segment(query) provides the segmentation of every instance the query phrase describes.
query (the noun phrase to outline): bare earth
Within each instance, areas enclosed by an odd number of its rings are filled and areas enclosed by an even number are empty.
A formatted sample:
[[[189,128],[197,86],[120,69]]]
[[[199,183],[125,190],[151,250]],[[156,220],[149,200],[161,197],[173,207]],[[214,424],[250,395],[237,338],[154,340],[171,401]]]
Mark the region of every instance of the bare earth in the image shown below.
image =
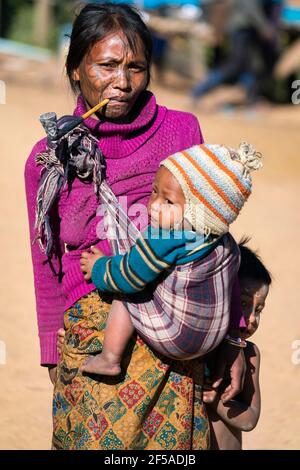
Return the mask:
[[[299,209],[300,191],[299,183],[300,175],[300,105],[280,108],[269,108],[254,112],[206,114],[199,109],[197,113],[207,142],[229,144],[235,147],[242,139],[251,142],[264,154],[264,170],[255,176],[254,193],[231,231],[239,238],[243,233],[252,236],[251,246],[259,249],[266,264],[274,276],[274,283],[261,322],[261,327],[255,338],[262,354],[261,384],[263,409],[260,421],[256,429],[244,437],[244,448],[249,449],[300,449],[300,348],[298,356],[292,348],[293,341],[300,340],[300,326],[298,301],[300,269],[299,241],[300,231]],[[73,107],[73,98],[70,92],[63,93],[63,84],[57,91],[46,84],[44,88],[33,85],[20,85],[16,84],[7,85],[6,105],[0,105],[1,121],[0,151],[1,155],[1,240],[2,252],[1,287],[0,346],[6,345],[6,365],[0,364],[0,449],[49,449],[51,437],[51,387],[47,371],[39,366],[39,351],[36,321],[32,271],[29,246],[23,175],[25,161],[34,143],[44,135],[38,120],[39,113],[54,110],[60,115],[70,113]],[[173,108],[196,112],[188,106],[186,98],[177,92],[155,88],[159,102]],[[293,352],[297,360],[292,361]]]

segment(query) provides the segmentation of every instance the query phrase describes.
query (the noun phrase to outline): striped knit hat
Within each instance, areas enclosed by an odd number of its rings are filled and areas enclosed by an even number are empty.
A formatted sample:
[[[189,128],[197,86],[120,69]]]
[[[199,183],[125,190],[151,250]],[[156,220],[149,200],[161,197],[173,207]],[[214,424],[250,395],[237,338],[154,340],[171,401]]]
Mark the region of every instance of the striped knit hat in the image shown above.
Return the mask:
[[[221,235],[229,231],[229,226],[237,217],[241,209],[251,193],[252,181],[250,171],[259,169],[262,165],[261,156],[250,144],[243,142],[237,150],[220,145],[211,145],[205,144],[194,146],[184,151],[175,153],[161,162],[174,176],[180,184],[186,199],[184,216],[198,233]]]

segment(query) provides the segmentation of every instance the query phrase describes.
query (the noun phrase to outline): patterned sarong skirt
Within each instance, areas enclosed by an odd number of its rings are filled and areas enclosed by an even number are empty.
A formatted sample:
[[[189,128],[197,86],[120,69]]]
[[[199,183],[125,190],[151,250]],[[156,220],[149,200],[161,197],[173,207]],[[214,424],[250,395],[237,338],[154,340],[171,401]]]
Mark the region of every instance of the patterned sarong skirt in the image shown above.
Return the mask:
[[[202,399],[203,364],[200,359],[179,362],[164,358],[152,350],[137,336],[133,336],[124,355],[121,375],[117,377],[91,376],[80,374],[79,367],[87,356],[101,351],[106,321],[111,304],[95,291],[81,299],[65,312],[64,321],[66,333],[62,356],[57,369],[57,382],[54,389],[53,408],[53,449],[106,450],[196,450],[207,449],[209,444],[209,428],[206,414]]]

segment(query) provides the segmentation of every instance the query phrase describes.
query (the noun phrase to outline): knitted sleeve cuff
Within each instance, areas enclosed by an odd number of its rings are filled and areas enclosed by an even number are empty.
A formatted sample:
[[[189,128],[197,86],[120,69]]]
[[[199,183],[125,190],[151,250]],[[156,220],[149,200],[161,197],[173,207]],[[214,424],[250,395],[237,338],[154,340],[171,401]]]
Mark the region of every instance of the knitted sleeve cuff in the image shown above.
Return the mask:
[[[54,365],[58,363],[57,340],[57,331],[53,332],[47,333],[40,333],[40,343],[41,357],[41,361],[40,359],[41,366]]]
[[[105,275],[107,271],[107,267],[108,261],[112,258],[107,256],[103,256],[103,257],[97,260],[94,265],[92,269],[92,276],[91,276],[93,284],[102,292],[114,292],[114,289],[112,288]]]

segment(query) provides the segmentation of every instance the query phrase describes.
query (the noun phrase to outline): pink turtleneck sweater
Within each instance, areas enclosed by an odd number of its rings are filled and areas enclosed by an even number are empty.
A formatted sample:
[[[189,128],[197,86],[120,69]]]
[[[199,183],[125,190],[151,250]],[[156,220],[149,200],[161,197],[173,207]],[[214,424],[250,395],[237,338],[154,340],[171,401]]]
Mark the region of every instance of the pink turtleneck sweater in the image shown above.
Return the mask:
[[[81,253],[92,245],[97,245],[108,255],[109,247],[107,241],[98,241],[96,227],[100,219],[96,212],[98,206],[92,183],[88,184],[76,179],[69,194],[67,188],[62,188],[57,202],[55,224],[53,234],[61,246],[61,254],[49,261],[40,250],[38,243],[31,245],[38,323],[41,351],[41,365],[57,364],[56,337],[57,331],[63,324],[63,312],[83,296],[95,289],[94,285],[85,281],[80,270],[79,262]],[[89,117],[85,123],[97,138],[107,164],[107,179],[117,197],[127,196],[128,209],[136,202],[146,205],[151,192],[152,181],[161,160],[175,152],[203,142],[201,133],[197,119],[192,114],[171,110],[157,104],[154,95],[147,91],[140,98],[140,113],[129,123],[123,124],[101,121]],[[35,154],[45,150],[46,138],[35,145],[26,163],[25,177],[31,244],[34,237],[34,226],[37,191],[42,167],[35,165]],[[86,111],[84,99],[80,96],[74,114],[81,115]],[[72,251],[64,253],[64,244],[72,245]]]

